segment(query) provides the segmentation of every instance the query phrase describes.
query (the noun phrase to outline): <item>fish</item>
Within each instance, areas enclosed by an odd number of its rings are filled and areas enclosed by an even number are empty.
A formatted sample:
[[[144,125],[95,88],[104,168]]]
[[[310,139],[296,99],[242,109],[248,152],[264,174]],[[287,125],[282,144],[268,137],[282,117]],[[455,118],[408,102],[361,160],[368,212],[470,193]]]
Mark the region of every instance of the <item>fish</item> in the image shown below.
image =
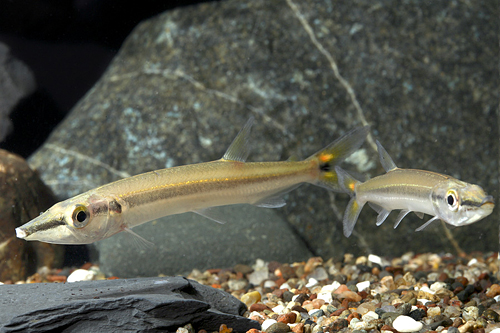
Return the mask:
[[[367,203],[378,213],[376,225],[380,226],[387,218],[392,210],[401,210],[394,225],[395,230],[405,216],[412,212],[422,219],[425,213],[433,217],[415,230],[419,232],[436,220],[441,220],[453,226],[462,226],[471,224],[484,218],[492,213],[494,206],[494,197],[488,194],[478,185],[470,184],[447,175],[423,170],[398,168],[387,152],[377,139],[376,143],[380,161],[386,173],[363,182],[357,180],[339,166],[335,166],[340,186],[351,196],[343,217],[343,233],[347,238],[351,235],[363,206]]]
[[[252,116],[233,141],[221,159],[214,161],[180,166],[148,172],[116,181],[91,190],[56,204],[34,219],[15,229],[17,237],[29,241],[33,240],[59,244],[88,244],[110,237],[124,230],[148,242],[131,230],[135,226],[166,216],[188,212],[193,212],[220,223],[224,223],[224,218],[215,207],[236,204],[248,204],[268,208],[278,208],[286,205],[283,195],[304,183],[311,183],[336,192],[342,192],[334,167],[359,148],[365,140],[369,130],[368,126],[353,129],[323,149],[306,159],[271,162],[245,162],[250,152],[249,141],[250,131],[254,121]]]

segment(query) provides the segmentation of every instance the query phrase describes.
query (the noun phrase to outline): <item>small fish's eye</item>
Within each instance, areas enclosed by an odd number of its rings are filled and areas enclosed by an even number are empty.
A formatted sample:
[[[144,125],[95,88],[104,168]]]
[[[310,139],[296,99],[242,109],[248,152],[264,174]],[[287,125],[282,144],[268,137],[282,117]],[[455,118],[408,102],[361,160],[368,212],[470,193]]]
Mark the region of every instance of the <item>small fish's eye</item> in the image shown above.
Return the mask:
[[[81,228],[85,227],[88,223],[90,219],[90,215],[86,207],[84,206],[78,205],[74,210],[72,215],[72,219],[73,225],[76,228]]]
[[[454,212],[458,207],[458,200],[457,195],[455,191],[450,191],[447,193],[446,200],[446,201],[450,209],[451,208]]]

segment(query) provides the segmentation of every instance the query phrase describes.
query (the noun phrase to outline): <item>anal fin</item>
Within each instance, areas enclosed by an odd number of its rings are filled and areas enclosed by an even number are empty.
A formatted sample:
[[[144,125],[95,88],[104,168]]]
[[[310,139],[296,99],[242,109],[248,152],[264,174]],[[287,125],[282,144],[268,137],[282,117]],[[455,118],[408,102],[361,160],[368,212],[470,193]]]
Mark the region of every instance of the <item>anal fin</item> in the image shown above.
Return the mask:
[[[394,225],[394,229],[396,229],[400,223],[404,218],[405,216],[411,212],[412,211],[406,210],[401,210],[397,217],[396,221]]]
[[[389,215],[391,211],[385,210],[387,209],[382,209],[379,213],[377,217],[377,220],[376,225],[379,226],[386,220]]]

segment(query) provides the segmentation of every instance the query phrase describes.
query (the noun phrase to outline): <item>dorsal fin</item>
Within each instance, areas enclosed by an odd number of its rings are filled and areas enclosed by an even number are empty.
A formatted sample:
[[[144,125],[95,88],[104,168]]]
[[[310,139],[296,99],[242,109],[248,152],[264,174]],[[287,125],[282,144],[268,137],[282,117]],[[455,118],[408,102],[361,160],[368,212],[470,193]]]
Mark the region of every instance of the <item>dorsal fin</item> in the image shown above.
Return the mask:
[[[231,144],[221,159],[225,160],[229,160],[234,161],[245,162],[249,154],[250,154],[249,139],[251,128],[254,122],[254,118],[252,115],[248,120],[244,126],[240,131]]]
[[[394,163],[392,159],[387,152],[382,146],[378,140],[376,142],[380,160],[381,164],[386,172],[388,172],[397,168],[396,164]]]

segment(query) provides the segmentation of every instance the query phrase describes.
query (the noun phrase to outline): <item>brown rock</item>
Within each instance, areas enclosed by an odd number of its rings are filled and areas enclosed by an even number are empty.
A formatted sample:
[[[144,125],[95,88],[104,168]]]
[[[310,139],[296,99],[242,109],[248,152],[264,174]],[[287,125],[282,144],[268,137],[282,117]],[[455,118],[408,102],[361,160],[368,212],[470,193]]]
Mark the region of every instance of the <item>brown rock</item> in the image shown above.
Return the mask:
[[[390,331],[396,333],[398,333],[398,331],[392,327],[387,325],[383,325],[380,329],[381,333],[383,331]]]
[[[500,294],[500,285],[496,284],[492,284],[486,293],[486,296],[492,298]]]
[[[265,332],[270,333],[281,333],[290,332],[291,330],[291,329],[287,324],[279,322],[273,324],[265,330]]]
[[[268,306],[262,303],[254,303],[256,304],[252,304],[249,309],[250,312],[255,311],[259,312],[262,311],[267,310],[271,310]]]
[[[292,311],[296,311],[300,313],[302,312],[302,313],[306,312],[305,313],[309,312],[307,310],[300,306],[296,305],[291,308]]]
[[[361,315],[357,312],[354,312],[350,314],[347,318],[348,322],[350,323],[353,318],[361,319]]]
[[[33,272],[39,267],[45,266],[50,267],[57,267],[61,265],[63,257],[63,246],[37,242],[29,242],[16,238],[14,229],[37,216],[57,201],[49,188],[45,186],[36,173],[32,171],[24,159],[4,150],[0,150],[0,193],[2,193],[0,200],[0,281],[11,280],[17,281],[25,279],[29,271]],[[34,252],[34,257],[29,253]]]
[[[462,276],[460,276],[456,278],[455,281],[461,283],[464,287],[468,285],[468,279]]]
[[[277,321],[280,322],[288,324],[292,324],[296,322],[297,317],[296,313],[291,312],[289,313],[283,314],[278,316]]]
[[[292,328],[292,332],[297,333],[303,333],[304,331],[304,323],[299,323]]]
[[[345,319],[338,319],[326,327],[325,328],[324,332],[336,332],[348,327],[349,326],[349,322]]]

